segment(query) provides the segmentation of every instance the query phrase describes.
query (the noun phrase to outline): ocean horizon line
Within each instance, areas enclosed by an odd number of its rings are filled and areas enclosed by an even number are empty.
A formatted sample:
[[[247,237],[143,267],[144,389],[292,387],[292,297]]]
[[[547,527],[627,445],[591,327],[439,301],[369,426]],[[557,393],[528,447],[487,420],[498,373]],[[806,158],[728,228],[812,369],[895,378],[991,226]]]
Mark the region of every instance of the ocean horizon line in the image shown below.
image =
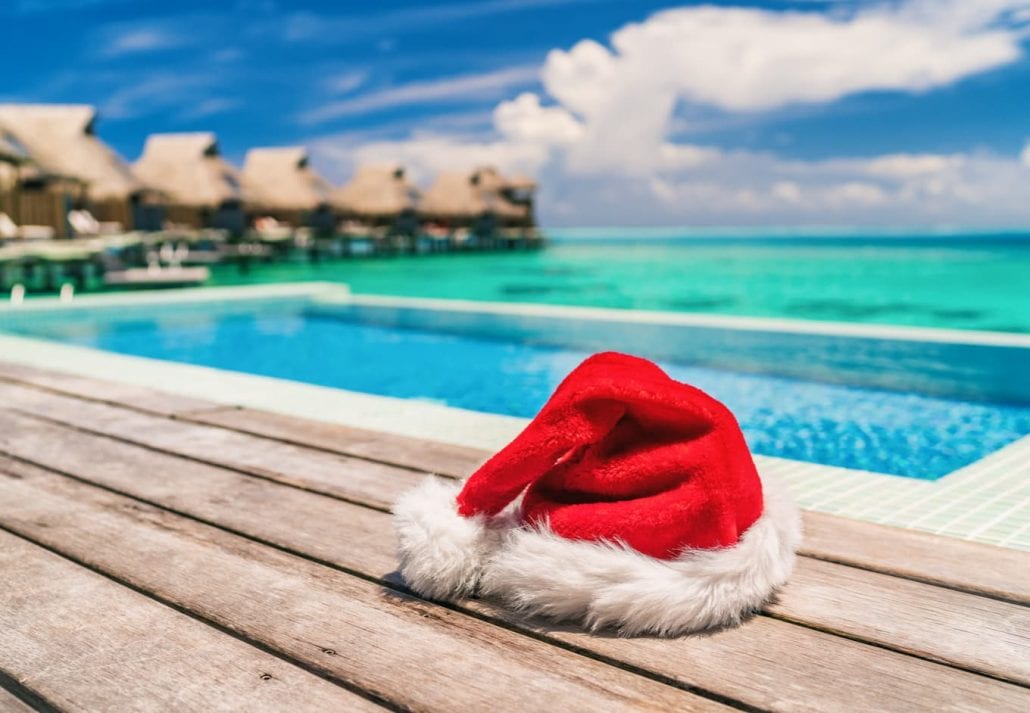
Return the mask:
[[[545,225],[541,228],[550,239],[595,241],[608,240],[641,240],[769,238],[847,239],[852,238],[907,239],[938,238],[1001,237],[1020,240],[1030,240],[1030,226],[991,227],[961,226],[787,226],[780,225],[760,226],[573,226],[549,227]]]

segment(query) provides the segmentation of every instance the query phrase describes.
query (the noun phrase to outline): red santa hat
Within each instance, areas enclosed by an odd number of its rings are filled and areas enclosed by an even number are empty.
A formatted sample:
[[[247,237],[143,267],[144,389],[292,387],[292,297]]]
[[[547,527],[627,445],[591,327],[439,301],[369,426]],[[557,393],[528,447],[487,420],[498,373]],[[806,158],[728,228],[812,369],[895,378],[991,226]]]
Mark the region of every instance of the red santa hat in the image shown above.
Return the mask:
[[[790,573],[800,538],[800,514],[781,484],[759,476],[735,418],[724,405],[694,387],[674,381],[653,363],[631,356],[607,352],[588,358],[563,381],[537,416],[515,440],[491,458],[462,485],[431,478],[401,498],[395,506],[401,573],[410,587],[426,597],[445,599],[478,594],[500,598],[518,610],[558,620],[579,620],[592,628],[615,627],[625,634],[648,633],[670,635],[732,624],[759,608]]]

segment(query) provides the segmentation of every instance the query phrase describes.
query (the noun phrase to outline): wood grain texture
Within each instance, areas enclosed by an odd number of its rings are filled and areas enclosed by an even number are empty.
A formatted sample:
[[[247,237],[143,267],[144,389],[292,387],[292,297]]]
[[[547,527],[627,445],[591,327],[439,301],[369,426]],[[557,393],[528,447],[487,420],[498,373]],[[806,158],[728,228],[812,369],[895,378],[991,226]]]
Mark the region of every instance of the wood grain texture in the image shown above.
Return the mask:
[[[299,445],[305,445],[346,455],[383,460],[412,469],[424,470],[452,477],[466,477],[490,454],[479,450],[454,445],[390,435],[375,431],[355,428],[246,408],[227,406],[121,383],[93,379],[60,372],[42,370],[0,361],[0,378],[9,382],[35,386],[84,399],[131,406],[136,409],[224,427]]]
[[[180,418],[331,452],[400,465],[401,469],[356,469],[372,476],[372,483],[337,478],[344,468],[330,457],[313,455],[311,450],[293,450],[272,441],[221,435],[216,431],[192,430],[112,407],[99,408],[87,400],[67,400],[0,383],[0,397],[6,396],[9,404],[71,424],[158,447],[187,452],[192,456],[385,509],[399,492],[389,478],[397,477],[407,488],[413,480],[407,470],[420,469],[457,478],[469,473],[488,455],[484,452],[247,409],[204,407]],[[997,597],[1030,605],[1030,567],[1026,553],[806,511],[803,555]],[[269,469],[264,454],[273,449],[278,459],[288,455],[309,462],[299,473],[286,471],[288,463],[277,469]],[[63,383],[63,377],[18,366],[14,372],[30,383]],[[79,393],[88,399],[103,393],[106,383],[68,376]],[[134,394],[136,401],[161,398],[151,392]],[[0,375],[6,366],[0,361]]]
[[[182,415],[183,419],[214,425],[281,441],[387,462],[454,478],[465,478],[489,457],[488,451],[400,436],[247,408],[227,408]]]
[[[1030,646],[1030,610],[979,597],[808,558],[801,558],[791,582],[781,596],[780,603],[769,610],[776,616],[1019,683],[1030,684],[1030,658],[1018,654]],[[179,424],[209,432],[204,446],[216,450],[219,456],[211,462],[245,465],[286,483],[299,481],[288,473],[303,466],[307,453],[315,464],[300,479],[311,483],[313,471],[321,483],[342,480],[349,498],[373,504],[388,502],[410,485],[415,475],[405,470],[400,478],[384,477],[382,464],[349,459],[346,471],[339,467],[335,471],[323,459],[337,456],[290,446],[265,448],[238,441],[249,438],[275,447],[274,442],[223,430]],[[183,438],[182,432],[163,431],[149,422],[150,417],[90,402],[80,407],[62,398],[14,387],[4,391],[18,407],[107,432],[153,445],[158,440],[169,450],[176,449],[171,433]],[[43,449],[48,438],[70,439],[68,435],[25,436],[10,446],[21,451],[22,455]],[[120,444],[78,433],[83,453]],[[182,448],[195,457],[200,437],[194,432]]]
[[[1030,683],[1030,608],[886,575],[801,557],[792,576],[768,611],[785,619],[854,637],[1025,685]]]
[[[298,558],[208,526],[64,478],[21,470],[15,478],[0,478],[0,521],[5,526],[218,624],[403,707],[418,710],[520,710],[528,700],[549,701],[548,710],[561,711],[712,711],[727,710],[722,705],[440,606],[382,588],[378,584]]]
[[[1030,683],[1030,662],[1017,655],[1017,646],[1030,644],[1020,630],[1030,633],[1030,610],[1005,603],[802,557],[788,586],[771,612],[778,616],[812,626],[851,636],[1016,682]],[[110,468],[121,466],[120,474],[132,475],[145,468],[172,471],[183,468],[183,459],[148,452],[137,447],[48,424],[17,415],[0,415],[0,442],[4,451],[27,458],[43,458],[42,464],[66,472],[79,472],[82,462],[96,461],[102,453]],[[377,494],[401,491],[406,485],[380,476],[378,464],[355,461],[345,477],[355,489],[374,481]],[[262,452],[265,471],[285,472],[296,465],[297,454],[289,453],[287,465],[280,465],[279,454],[274,449]],[[221,497],[232,502],[240,491],[253,492],[259,480],[239,481],[221,491]],[[96,427],[106,427],[125,416],[116,414],[106,421],[103,409],[94,404],[88,409]],[[375,536],[392,537],[388,521],[383,525],[351,535],[367,540]],[[246,513],[250,519],[270,506],[263,493]],[[363,463],[377,475],[351,479],[349,474]],[[180,488],[191,498],[203,491],[198,484]],[[111,479],[110,472],[90,472],[89,480]],[[62,442],[61,452],[45,453],[48,443]],[[997,635],[981,642],[985,625],[990,632],[998,625]],[[293,502],[305,500],[302,490],[289,494]],[[332,520],[333,507],[323,507],[322,518]],[[904,618],[886,616],[892,610],[904,611]],[[226,513],[209,519],[227,524]],[[341,527],[344,523],[335,520],[322,527]],[[832,578],[841,578],[848,586],[837,586]],[[219,458],[227,458],[228,448],[223,445]],[[23,432],[13,439],[7,434]],[[944,620],[939,611],[949,612]],[[171,475],[160,480],[168,483]]]
[[[670,642],[645,639],[626,640],[586,635],[515,619],[513,623],[632,665],[760,707],[787,710],[819,710],[828,707],[845,708],[859,697],[880,710],[940,709],[984,710],[983,701],[992,703],[987,709],[1018,710],[1013,701],[1026,702],[1025,691],[992,680],[760,616],[740,629]],[[189,461],[153,454],[121,443],[101,441],[79,433],[62,434],[60,428],[26,420],[22,428],[39,428],[47,440],[62,439],[61,453],[42,454],[39,459],[91,481],[291,549],[371,577],[385,577],[395,566],[393,532],[386,514]],[[470,602],[492,616],[507,616],[506,611]],[[25,465],[0,461],[0,468],[25,473]],[[15,422],[0,415],[0,434]],[[949,700],[940,702],[940,690],[949,690]],[[141,468],[149,468],[150,478],[139,478]]]
[[[379,711],[378,707],[356,695],[162,605],[7,532],[0,532],[0,568],[6,585],[0,590],[0,668],[63,711],[225,711],[288,710],[320,712],[327,710]]]
[[[120,404],[163,415],[206,409],[214,406],[209,402],[184,396],[117,382],[98,380],[64,372],[39,370],[31,367],[0,361],[0,382],[32,384],[43,389],[96,401]]]
[[[398,489],[409,488],[420,482],[426,473],[356,458],[282,443],[230,430],[163,418],[92,401],[84,401],[15,385],[0,386],[0,396],[8,408],[27,412],[79,428],[205,461],[212,464],[245,471],[261,477],[382,508],[389,508]]]
[[[1030,556],[1025,552],[860,521],[810,511],[804,513],[805,538],[801,552],[809,556],[988,595],[1023,604],[1030,604]]]
[[[1030,646],[1025,632],[1030,632],[1030,610],[996,601],[802,557],[779,605],[769,610],[778,616],[1016,682],[1030,683],[1030,659],[1014,655],[1018,646]],[[136,442],[251,472],[283,482],[303,485],[317,483],[321,492],[346,493],[347,499],[383,506],[423,476],[380,464],[297,447],[221,429],[173,422],[97,403],[83,402],[12,386],[2,393],[14,407]],[[10,416],[22,420],[25,433],[4,447],[24,457],[46,449],[45,442],[60,438],[67,456],[94,454],[97,449],[115,450],[138,462],[133,468],[153,467],[154,457],[116,447],[124,444],[83,433],[32,428],[30,418]],[[847,587],[821,581],[818,575],[843,578]],[[887,617],[891,609],[905,612],[903,617]],[[61,466],[46,463],[63,471],[76,466],[72,463]],[[992,635],[981,641],[984,626]],[[2,430],[13,434],[15,425]],[[946,620],[937,613],[949,612]]]
[[[557,640],[709,690],[734,691],[753,706],[774,711],[962,711],[970,713],[1029,710],[1030,690],[829,634],[760,616],[739,627],[710,635],[668,640],[649,638],[622,639],[596,636],[571,628],[538,625],[537,631]],[[496,615],[512,617],[483,602],[472,602],[469,606],[480,607]],[[517,620],[522,627],[533,623]]]

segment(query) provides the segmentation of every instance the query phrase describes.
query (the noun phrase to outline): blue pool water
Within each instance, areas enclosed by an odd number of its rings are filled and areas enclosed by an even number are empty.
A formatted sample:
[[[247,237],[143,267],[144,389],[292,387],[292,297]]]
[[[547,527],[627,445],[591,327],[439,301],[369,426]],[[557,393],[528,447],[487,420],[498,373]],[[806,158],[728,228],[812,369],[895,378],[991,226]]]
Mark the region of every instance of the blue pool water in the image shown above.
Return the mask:
[[[263,315],[208,316],[192,313],[172,318],[109,322],[51,322],[15,328],[19,333],[117,352],[221,368],[376,394],[424,400],[469,409],[531,418],[562,378],[588,354],[572,350],[364,325],[331,316],[294,312]],[[664,363],[671,376],[702,388],[728,405],[738,417],[754,453],[925,479],[936,479],[1030,433],[1030,408],[968,402]]]

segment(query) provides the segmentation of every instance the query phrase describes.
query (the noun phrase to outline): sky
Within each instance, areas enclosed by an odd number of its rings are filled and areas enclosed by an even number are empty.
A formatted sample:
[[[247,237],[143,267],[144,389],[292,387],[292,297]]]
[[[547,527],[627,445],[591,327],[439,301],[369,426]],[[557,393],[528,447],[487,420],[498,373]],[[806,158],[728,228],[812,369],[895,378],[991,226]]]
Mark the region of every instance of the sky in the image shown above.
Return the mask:
[[[137,158],[149,132],[214,130],[227,157],[238,164],[251,146],[308,145],[315,165],[333,182],[343,182],[358,162],[401,162],[422,186],[441,170],[488,164],[538,178],[540,220],[553,226],[719,225],[1030,226],[1030,0],[894,0],[654,2],[650,0],[477,0],[342,2],[310,0],[177,0],[0,0],[0,101],[87,103],[99,108],[98,134],[130,160]]]

